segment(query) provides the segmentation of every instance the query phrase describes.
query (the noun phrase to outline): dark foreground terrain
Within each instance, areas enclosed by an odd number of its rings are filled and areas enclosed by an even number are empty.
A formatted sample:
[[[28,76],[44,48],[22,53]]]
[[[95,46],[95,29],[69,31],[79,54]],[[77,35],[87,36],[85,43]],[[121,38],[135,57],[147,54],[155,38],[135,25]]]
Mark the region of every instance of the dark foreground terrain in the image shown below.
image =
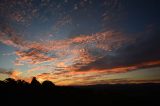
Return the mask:
[[[145,105],[156,106],[160,106],[160,84],[126,84],[104,85],[83,86],[75,87],[65,87],[55,86],[52,82],[48,81],[44,81],[41,85],[34,77],[31,83],[28,83],[24,81],[20,80],[16,81],[10,78],[7,79],[3,81],[0,81],[0,106],[6,106],[4,105],[15,106],[19,105],[22,106],[26,105],[29,106],[36,106],[41,105],[46,106],[73,105],[77,106],[78,105],[86,105],[109,106],[117,105],[118,106],[125,105],[130,106]]]

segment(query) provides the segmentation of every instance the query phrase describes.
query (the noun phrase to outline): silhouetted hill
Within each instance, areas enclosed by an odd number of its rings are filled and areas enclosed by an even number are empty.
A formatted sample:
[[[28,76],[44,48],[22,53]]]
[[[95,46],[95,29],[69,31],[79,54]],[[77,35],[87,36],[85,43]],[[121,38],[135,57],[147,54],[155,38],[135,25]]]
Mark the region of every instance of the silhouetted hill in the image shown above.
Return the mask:
[[[0,98],[2,106],[7,105],[22,105],[24,104],[28,106],[33,106],[33,104],[38,105],[45,105],[43,106],[50,105],[48,106],[55,105],[98,105],[96,106],[105,105],[135,105],[145,105],[158,106],[159,102],[160,94],[160,84],[149,83],[147,84],[112,84],[100,85],[78,86],[56,86],[50,81],[46,81],[42,82],[42,84],[37,81],[35,77],[34,77],[30,84],[22,80],[17,80],[17,81],[11,78],[9,78],[3,81],[0,81]]]

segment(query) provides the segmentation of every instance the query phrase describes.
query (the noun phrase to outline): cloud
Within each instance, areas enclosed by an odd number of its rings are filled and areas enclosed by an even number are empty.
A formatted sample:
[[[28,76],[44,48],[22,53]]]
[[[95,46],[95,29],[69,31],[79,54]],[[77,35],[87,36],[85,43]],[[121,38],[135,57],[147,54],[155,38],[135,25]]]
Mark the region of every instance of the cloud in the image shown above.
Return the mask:
[[[38,66],[34,67],[31,69],[27,70],[28,73],[32,73],[36,71],[44,70],[48,68],[50,66],[47,66],[43,65],[45,66],[41,65],[43,66]]]
[[[21,74],[23,73],[19,71],[14,70],[16,71],[13,71],[11,75],[9,76],[12,78],[16,79],[20,79],[21,78],[20,75]]]
[[[139,46],[139,43],[148,43],[150,40],[155,42],[151,44],[157,43],[154,37],[158,37],[155,35],[151,37],[153,38],[149,38],[143,41],[136,41],[136,43],[135,44],[132,40],[126,38],[124,34],[119,32],[109,31],[97,33],[90,35],[81,35],[77,37],[64,40],[48,40],[41,42],[33,42],[27,41],[22,38],[18,38],[14,31],[11,32],[14,32],[13,36],[7,37],[8,38],[6,41],[3,34],[2,39],[3,43],[7,44],[11,46],[19,48],[15,53],[18,57],[15,62],[15,64],[21,65],[25,63],[32,64],[38,64],[46,62],[54,62],[58,60],[62,60],[54,64],[53,67],[56,67],[57,70],[71,70],[76,71],[76,70],[80,71],[99,70],[105,70],[106,68],[106,72],[108,72],[115,69],[120,71],[121,73],[121,70],[130,70],[133,68],[129,69],[128,67],[135,67],[135,65],[141,64],[147,60],[140,60],[142,61],[138,60],[144,56],[133,58],[134,53],[138,53],[140,52],[143,56],[144,52],[145,48],[140,50],[137,47],[137,51],[133,48],[129,51],[128,52],[130,46],[136,47]],[[144,65],[137,66],[138,68],[145,67],[145,63]],[[8,39],[13,43],[6,43]],[[63,62],[63,66],[58,65],[62,63],[61,61],[64,61]],[[68,65],[64,65],[69,62],[72,64]],[[148,49],[148,47],[145,49],[152,50],[152,48]],[[127,49],[127,55],[125,55],[126,51]],[[5,32],[7,33],[11,30],[9,29],[10,30]],[[144,58],[150,58],[148,57],[150,56],[146,57]],[[121,67],[117,69],[116,69],[117,67]],[[113,53],[116,51],[116,54]],[[124,57],[128,56],[128,58]],[[150,62],[149,59],[148,62]],[[151,33],[150,31],[149,34]],[[65,57],[70,57],[68,58]],[[153,65],[148,65],[151,66]]]
[[[120,73],[115,74],[113,71],[117,71],[118,73],[118,68],[116,69],[112,69],[112,72],[110,73],[106,73],[106,71],[102,72],[97,71],[91,72],[71,72],[71,71],[66,73],[56,74],[58,75],[51,73],[42,73],[36,76],[38,80],[42,82],[42,81],[47,80],[53,81],[56,85],[85,85],[102,84],[118,84],[116,83],[120,84],[133,83],[159,83],[160,81],[159,79],[146,79],[140,78],[142,79],[134,78],[134,79],[124,76],[126,77],[122,77],[120,74]],[[145,76],[144,73],[141,73],[140,76]],[[116,76],[120,76],[117,78],[118,77],[113,77],[114,75]],[[123,69],[123,70],[128,68],[120,68]],[[139,71],[141,70],[136,70]],[[130,68],[131,70],[131,67]]]
[[[153,28],[151,29],[146,31],[140,34],[135,35],[133,42],[129,42],[122,46],[120,48],[115,51],[110,52],[110,54],[106,54],[104,57],[97,59],[97,60],[90,63],[80,68],[79,71],[85,71],[94,69],[99,70],[105,70],[114,68],[119,67],[125,67],[136,66],[139,68],[145,67],[149,67],[156,66],[153,64],[148,66],[147,62],[148,63],[152,63],[159,61],[160,59],[159,52],[160,54],[159,44],[160,46],[159,39],[160,39],[159,36],[160,33],[158,29]],[[158,65],[160,64],[155,64]]]
[[[32,20],[39,15],[39,13],[37,7],[35,6],[34,5],[31,0],[19,1],[18,2],[16,1],[4,0],[6,1],[0,1],[1,5],[1,10],[3,11],[0,11],[0,14],[3,14],[2,18],[6,20],[10,20],[11,21],[19,24],[23,26],[24,28],[24,26],[27,27],[31,24]]]
[[[18,49],[15,53],[18,57],[15,62],[16,65],[21,65],[25,63],[32,64],[37,64],[47,62],[54,62],[55,60],[59,60],[69,62],[72,64],[68,67],[72,66],[72,68],[78,68],[82,66],[80,65],[84,65],[103,57],[104,56],[104,52],[108,52],[118,48],[123,44],[129,40],[123,35],[123,33],[112,31],[100,32],[90,35],[81,35],[77,37],[67,39],[63,40],[54,40],[34,41],[28,41],[21,37],[17,37],[20,36],[11,28],[7,28],[9,29],[4,29],[3,34],[1,34],[1,42],[8,45],[18,48]],[[7,36],[9,32],[10,36]]]
[[[22,72],[11,69],[7,69],[9,70],[2,68],[0,68],[0,74],[8,75],[10,77],[15,79],[19,79],[20,78],[20,74],[22,74]]]
[[[28,82],[31,82],[32,78],[32,76],[28,76],[24,77],[26,76],[22,76],[26,73],[19,70],[13,69],[8,69],[0,68],[0,75],[4,75],[5,76],[1,78],[3,79],[4,77],[4,79],[10,77],[8,78],[12,78],[16,80],[20,80],[18,79],[24,80]]]
[[[0,31],[0,42],[1,42],[9,46],[13,46],[13,47],[21,49],[25,49],[26,42],[23,40],[22,36],[17,33],[14,29],[15,28],[13,28],[9,25],[5,23],[6,24],[2,23],[0,26],[1,30]]]
[[[0,74],[12,75],[10,74],[12,74],[11,70],[13,69],[8,70],[3,68],[0,68]]]
[[[28,51],[18,51],[17,50],[16,55],[20,57],[16,60],[16,65],[18,63],[22,63],[23,65],[23,62],[26,62],[30,64],[38,64],[44,62],[46,62],[54,60],[54,58],[50,57],[46,55],[45,55],[36,49],[31,50],[30,48]]]
[[[48,20],[49,17],[46,17],[46,14],[50,14],[52,16],[53,11],[55,11],[56,9],[60,10],[57,8],[55,9],[53,4],[59,4],[57,3],[50,3],[50,1],[45,2],[43,1],[39,1],[38,5],[36,6],[30,1],[22,1],[18,2],[12,1],[4,1],[1,8],[3,9],[0,13],[5,12],[3,20],[5,20],[5,22],[1,21],[0,28],[1,26],[0,35],[0,42],[1,42],[9,46],[15,47],[16,49],[15,55],[17,56],[16,60],[15,61],[15,65],[22,65],[27,64],[31,65],[47,63],[50,64],[50,67],[56,67],[55,71],[56,70],[69,70],[73,71],[80,69],[80,68],[89,64],[99,59],[104,57],[109,53],[119,48],[124,44],[129,41],[127,37],[126,37],[124,33],[112,30],[104,31],[91,34],[75,35],[77,36],[73,38],[69,38],[61,40],[50,40],[34,41],[30,41],[26,40],[24,36],[19,33],[16,28],[21,27],[27,28],[20,24],[22,24],[22,23],[26,24],[32,22],[33,19],[36,19],[36,17],[41,20]],[[72,18],[70,15],[62,15],[61,13],[62,16],[57,15],[59,19],[56,21],[54,26],[52,30],[55,32],[60,29],[60,28],[66,24],[70,23]],[[77,5],[79,8],[86,7],[91,4],[87,1],[81,1],[83,2],[78,2]],[[18,25],[12,25],[8,20],[12,21],[14,24],[14,22]],[[39,13],[40,9],[44,10],[43,14]],[[113,4],[118,5],[118,2],[114,1],[113,0]],[[15,7],[19,6],[21,9]],[[60,67],[60,65],[63,61],[63,65],[62,67],[62,63]],[[6,5],[8,5],[9,4],[8,8]],[[111,3],[111,1],[107,2]],[[49,20],[52,21],[54,20]],[[40,37],[39,40],[41,39]]]
[[[66,16],[65,16],[61,18],[57,21],[56,22],[54,26],[53,27],[53,32],[55,33],[60,30],[60,28],[67,24],[71,23],[71,19],[72,20],[70,16],[68,15]]]
[[[93,85],[100,84],[135,84],[148,83],[160,83],[160,80],[140,80],[136,79],[138,80],[124,79],[111,79],[107,80],[101,79],[102,80],[98,80],[92,81],[92,84],[91,81],[86,81],[85,85],[92,85],[95,84]],[[80,84],[83,85],[84,85],[82,81]],[[78,85],[75,83],[73,83],[73,85]]]

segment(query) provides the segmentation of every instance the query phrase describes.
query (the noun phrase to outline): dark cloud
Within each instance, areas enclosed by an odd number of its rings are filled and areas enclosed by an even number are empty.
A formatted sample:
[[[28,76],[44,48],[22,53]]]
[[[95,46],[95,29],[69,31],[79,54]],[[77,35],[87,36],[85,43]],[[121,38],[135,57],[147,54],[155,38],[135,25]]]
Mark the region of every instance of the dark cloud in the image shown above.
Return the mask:
[[[153,27],[152,29],[148,29],[143,33],[136,35],[135,36],[135,41],[124,45],[117,50],[110,53],[111,54],[106,54],[106,56],[95,61],[91,63],[86,65],[86,66],[80,68],[79,70],[82,71],[86,70],[95,69],[101,70],[114,68],[119,67],[123,67],[136,65],[143,64],[142,67],[145,67],[144,63],[147,62],[159,61],[160,59],[160,36],[160,32],[158,28]],[[147,63],[146,65],[148,66]],[[151,64],[150,66],[152,66]]]
[[[0,74],[11,75],[12,75],[13,71],[12,73],[12,69],[7,69],[9,70],[2,68],[0,68]]]

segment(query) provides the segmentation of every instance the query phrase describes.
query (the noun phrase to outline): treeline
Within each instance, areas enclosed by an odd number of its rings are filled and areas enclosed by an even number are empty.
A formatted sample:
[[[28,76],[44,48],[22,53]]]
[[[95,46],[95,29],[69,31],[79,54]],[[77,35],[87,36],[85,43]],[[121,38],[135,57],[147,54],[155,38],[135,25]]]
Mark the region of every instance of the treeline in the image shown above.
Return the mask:
[[[7,89],[11,89],[22,88],[20,89],[27,88],[38,88],[36,89],[41,88],[54,88],[55,86],[55,84],[48,80],[44,81],[41,83],[35,78],[37,77],[33,77],[31,83],[29,83],[23,80],[16,80],[12,78],[8,78],[2,81],[0,81],[0,88],[2,89],[3,88]]]

